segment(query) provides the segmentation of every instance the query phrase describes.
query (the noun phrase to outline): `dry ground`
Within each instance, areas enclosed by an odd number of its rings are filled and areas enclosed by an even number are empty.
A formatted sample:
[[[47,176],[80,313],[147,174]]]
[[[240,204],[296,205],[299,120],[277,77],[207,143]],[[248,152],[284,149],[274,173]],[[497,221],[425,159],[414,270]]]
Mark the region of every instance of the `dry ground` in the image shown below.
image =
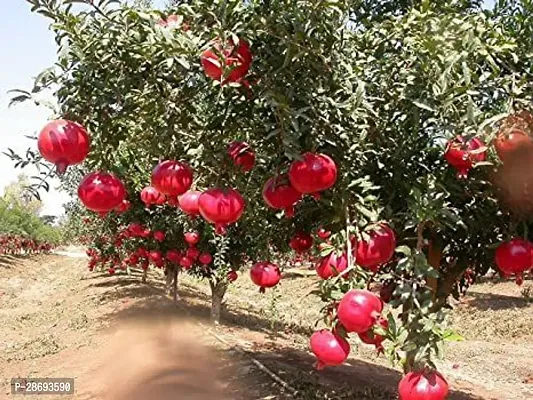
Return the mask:
[[[317,373],[312,367],[313,359],[307,350],[307,339],[320,313],[320,302],[309,293],[315,284],[315,278],[288,274],[278,289],[261,296],[244,275],[229,291],[223,316],[225,323],[212,334],[206,323],[209,312],[207,290],[204,284],[191,278],[182,279],[180,283],[181,304],[177,307],[164,295],[162,278],[152,275],[150,284],[142,284],[138,278],[88,273],[84,259],[54,255],[24,259],[0,258],[0,398],[10,398],[9,378],[20,376],[47,377],[74,377],[76,382],[75,399],[134,398],[111,393],[109,388],[122,392],[135,382],[140,391],[139,370],[146,386],[161,374],[162,367],[199,376],[219,384],[209,390],[219,390],[229,399],[242,400],[294,398],[250,360],[248,356],[237,351],[235,345],[249,353],[298,391],[297,399],[393,399],[399,373],[386,366],[386,360],[376,357],[369,347],[359,346],[346,366]],[[519,288],[510,283],[476,285],[465,299],[457,305],[452,317],[454,327],[465,337],[465,342],[449,343],[446,362],[440,366],[455,390],[451,399],[533,399],[533,304],[522,299]],[[182,378],[191,382],[204,389],[208,386],[202,380]],[[191,336],[206,348],[196,348],[187,341]]]

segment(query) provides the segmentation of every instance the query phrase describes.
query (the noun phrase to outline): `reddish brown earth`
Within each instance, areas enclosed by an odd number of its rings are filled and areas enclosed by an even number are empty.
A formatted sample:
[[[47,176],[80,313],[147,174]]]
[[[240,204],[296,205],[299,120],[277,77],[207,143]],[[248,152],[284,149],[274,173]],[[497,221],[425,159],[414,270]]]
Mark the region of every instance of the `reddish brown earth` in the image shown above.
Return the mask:
[[[208,326],[209,309],[205,286],[191,278],[183,279],[180,286],[181,300],[177,306],[164,294],[162,276],[153,274],[148,284],[141,284],[139,277],[115,276],[87,272],[85,259],[54,255],[26,259],[0,258],[0,375],[2,387],[0,398],[10,398],[10,377],[74,377],[76,389],[75,399],[134,399],[149,398],[154,400],[175,397],[187,399],[289,399],[394,399],[400,373],[387,367],[387,361],[378,357],[367,347],[359,346],[346,366],[317,373],[313,368],[313,358],[307,350],[307,338],[320,311],[320,302],[308,294],[316,284],[313,277],[287,276],[279,289],[260,296],[247,279],[241,277],[228,293],[226,307],[223,313],[224,325],[215,329]],[[507,283],[495,285],[481,285],[453,312],[452,321],[466,340],[448,345],[447,361],[441,365],[455,391],[450,399],[533,399],[533,306],[519,296],[520,290]],[[250,356],[273,372],[292,388],[283,388],[258,366]],[[70,398],[66,396],[40,396],[35,399]]]

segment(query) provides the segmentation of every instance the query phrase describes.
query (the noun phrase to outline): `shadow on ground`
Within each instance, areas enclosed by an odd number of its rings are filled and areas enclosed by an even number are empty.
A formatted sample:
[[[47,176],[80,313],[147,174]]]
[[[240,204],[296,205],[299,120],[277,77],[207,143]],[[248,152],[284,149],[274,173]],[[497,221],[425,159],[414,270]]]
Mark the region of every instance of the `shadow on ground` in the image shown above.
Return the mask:
[[[489,293],[481,293],[473,291],[469,291],[467,295],[469,297],[464,301],[471,307],[476,308],[482,311],[493,310],[502,310],[516,308],[526,308],[532,304],[522,297],[516,296],[512,296]]]
[[[223,326],[216,332],[231,344],[241,340],[238,335],[239,328],[257,331],[270,336],[270,340],[252,344],[252,348],[246,351],[249,355],[262,363],[298,391],[297,396],[291,397],[278,386],[272,384],[271,378],[255,369],[251,361],[247,372],[238,376],[239,395],[234,399],[243,399],[258,398],[253,390],[257,391],[257,385],[267,386],[271,392],[268,396],[260,398],[277,399],[286,399],[293,398],[305,400],[324,399],[338,400],[336,399],[396,399],[396,390],[401,374],[395,370],[360,360],[351,360],[344,366],[329,369],[319,372],[314,369],[315,358],[306,351],[284,345],[289,342],[275,336],[271,330],[272,322],[261,317],[251,310],[233,309],[231,313],[223,308],[222,313]],[[192,287],[184,284],[179,286],[181,299],[176,305],[165,295],[162,283],[152,281],[149,285],[134,281],[127,281],[120,283],[113,279],[114,285],[103,282],[92,285],[98,287],[117,286],[117,290],[106,293],[105,297],[109,300],[140,299],[128,307],[100,317],[109,320],[111,316],[116,323],[144,318],[148,315],[161,319],[176,320],[193,318],[208,326],[210,313],[208,296]],[[477,400],[481,398],[459,390],[451,394],[449,399],[460,400]],[[230,348],[222,351],[231,364],[236,357],[246,358]],[[304,328],[294,329],[288,328],[283,332],[310,335],[310,330]],[[205,304],[191,303],[192,298],[201,300]],[[257,374],[261,375],[259,383]]]
[[[24,255],[0,255],[0,267],[5,268],[10,268],[15,264],[23,260],[27,259],[32,256]]]

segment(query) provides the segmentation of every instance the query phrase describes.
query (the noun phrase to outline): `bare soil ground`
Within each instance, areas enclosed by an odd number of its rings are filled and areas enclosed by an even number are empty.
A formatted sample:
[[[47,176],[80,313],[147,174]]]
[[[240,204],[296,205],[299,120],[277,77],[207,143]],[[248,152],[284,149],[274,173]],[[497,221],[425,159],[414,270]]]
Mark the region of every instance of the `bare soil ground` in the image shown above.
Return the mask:
[[[190,277],[181,279],[179,305],[175,305],[164,293],[162,277],[153,273],[148,284],[142,284],[138,277],[88,273],[85,259],[56,255],[30,258],[0,258],[0,398],[10,398],[10,378],[15,377],[74,377],[76,389],[75,399],[141,399],[145,390],[155,400],[154,392],[162,393],[161,398],[203,399],[207,398],[244,400],[261,399],[393,399],[400,374],[387,366],[387,360],[376,356],[368,346],[354,346],[353,355],[347,365],[318,373],[313,368],[314,359],[307,349],[307,340],[320,314],[320,302],[310,293],[316,282],[315,278],[288,273],[279,288],[261,295],[246,277],[241,277],[229,291],[223,312],[224,325],[215,329],[208,326],[209,304],[208,287]],[[533,305],[520,297],[520,289],[511,283],[475,285],[467,297],[457,304],[452,315],[453,326],[466,338],[464,342],[449,343],[446,360],[440,367],[455,390],[451,399],[533,399]],[[246,352],[293,387],[284,389],[251,360]],[[169,375],[173,371],[174,386],[161,384],[162,377]],[[64,396],[40,396],[35,398],[68,398]],[[193,397],[193,393],[203,392],[206,397]],[[295,396],[291,396],[292,389],[299,391]],[[177,386],[182,394],[176,396]]]

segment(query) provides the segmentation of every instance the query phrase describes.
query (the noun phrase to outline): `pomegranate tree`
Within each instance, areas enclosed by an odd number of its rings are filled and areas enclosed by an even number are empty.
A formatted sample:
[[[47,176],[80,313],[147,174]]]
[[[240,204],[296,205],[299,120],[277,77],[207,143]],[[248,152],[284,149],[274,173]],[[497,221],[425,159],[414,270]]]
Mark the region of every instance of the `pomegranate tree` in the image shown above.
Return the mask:
[[[131,209],[123,214],[113,212],[104,220],[94,218],[77,203],[68,210],[73,220],[89,217],[91,222],[76,227],[96,253],[90,267],[112,269],[122,277],[122,261],[172,277],[179,268],[208,280],[212,290],[212,313],[216,320],[227,285],[249,260],[281,260],[295,231],[315,232],[322,226],[328,231],[317,233],[321,243],[312,253],[323,261],[327,279],[319,280],[317,291],[324,302],[324,323],[330,332],[359,334],[368,341],[380,334],[389,359],[408,373],[430,367],[444,340],[451,337],[443,326],[449,295],[458,295],[458,282],[469,267],[477,277],[496,265],[494,249],[507,238],[532,232],[531,217],[507,206],[494,182],[494,173],[516,157],[504,156],[509,139],[527,142],[531,134],[531,117],[519,111],[529,106],[531,96],[528,16],[533,10],[529,4],[510,10],[511,0],[505,0],[494,10],[481,10],[470,2],[429,2],[422,8],[405,2],[393,8],[346,2],[300,2],[294,7],[285,2],[215,4],[209,1],[179,2],[163,14],[133,6],[109,7],[102,2],[88,2],[82,10],[55,1],[33,0],[35,10],[50,19],[58,43],[68,43],[70,51],[61,51],[53,69],[39,76],[32,91],[19,96],[34,98],[42,88],[50,88],[57,100],[57,112],[61,118],[78,121],[91,132],[91,150],[83,166],[68,168],[61,185],[74,194],[83,174],[93,171],[115,171],[127,188]],[[140,200],[140,189],[150,183],[167,198],[167,203],[147,209]],[[260,265],[252,268],[261,288],[279,280],[279,271]],[[17,164],[37,163],[45,176],[47,166],[31,151],[24,157],[9,153]],[[253,151],[253,168],[248,150],[228,153],[228,145],[242,137]],[[196,203],[181,205],[179,198],[193,187],[203,191]],[[202,239],[190,247],[182,234],[196,230]],[[344,253],[349,274],[334,276],[332,264],[344,265]],[[476,167],[471,179],[457,180],[450,168],[464,176]],[[161,229],[167,236],[159,243],[152,234]],[[279,210],[292,217],[296,204],[299,212],[291,219],[280,218]],[[509,126],[501,127],[501,114],[509,115]],[[32,187],[36,190],[46,188],[44,177]],[[395,227],[394,234],[379,224],[382,220]],[[204,264],[202,253],[212,254],[211,264]],[[384,309],[376,294],[380,292],[388,303]],[[487,44],[484,53],[471,43]],[[395,322],[385,329],[380,318]],[[531,162],[517,170],[526,175]],[[153,251],[166,255],[152,261]],[[443,155],[442,139],[450,141]],[[469,41],[456,32],[469,32]],[[136,223],[140,225],[133,232],[126,228]],[[152,172],[148,168],[164,159]],[[503,269],[512,270],[503,260]]]

